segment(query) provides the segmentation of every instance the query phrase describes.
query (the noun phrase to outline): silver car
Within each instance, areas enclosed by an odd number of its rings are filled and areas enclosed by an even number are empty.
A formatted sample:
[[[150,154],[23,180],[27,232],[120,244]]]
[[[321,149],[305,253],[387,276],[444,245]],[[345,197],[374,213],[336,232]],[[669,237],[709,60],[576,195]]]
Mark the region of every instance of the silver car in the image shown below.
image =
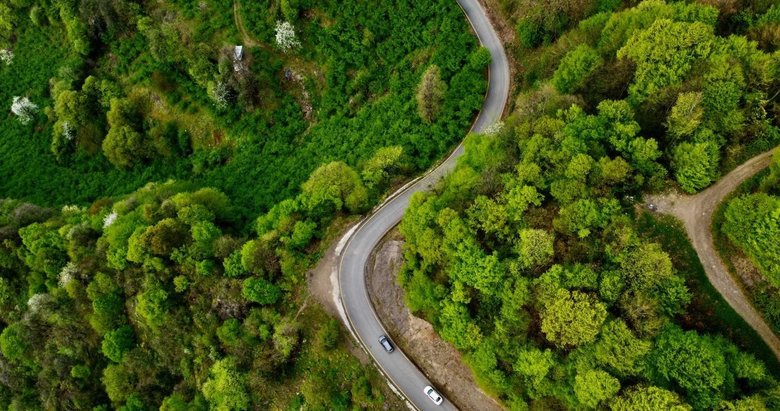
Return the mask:
[[[395,350],[392,344],[386,335],[381,335],[378,340],[379,342],[386,351],[386,352],[391,353]]]
[[[426,386],[424,389],[424,393],[437,405],[441,405],[443,401],[443,397],[435,390],[430,386]]]

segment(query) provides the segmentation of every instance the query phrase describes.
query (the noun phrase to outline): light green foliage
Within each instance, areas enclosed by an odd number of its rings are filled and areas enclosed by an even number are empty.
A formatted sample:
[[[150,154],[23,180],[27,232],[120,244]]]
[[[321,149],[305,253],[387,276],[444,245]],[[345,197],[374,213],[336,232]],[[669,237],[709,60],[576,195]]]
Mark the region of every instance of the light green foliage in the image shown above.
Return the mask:
[[[137,303],[135,311],[140,317],[144,319],[147,325],[154,328],[160,326],[165,320],[169,303],[168,294],[157,281],[147,281],[143,291],[137,295]]]
[[[4,4],[0,4],[0,41],[3,46],[8,42],[9,38],[13,32],[14,27],[16,18],[13,11],[7,4],[3,3]]]
[[[562,93],[573,93],[582,88],[585,84],[589,75],[599,68],[603,64],[603,60],[595,50],[586,45],[581,45],[568,53],[561,61],[551,80],[556,89]]]
[[[776,196],[760,193],[739,197],[729,202],[725,212],[725,219],[722,229],[729,239],[746,252],[761,270],[762,274],[775,286],[780,286],[780,234],[780,200]]]
[[[715,144],[711,142],[689,143],[685,142],[675,147],[673,157],[673,167],[675,171],[675,177],[683,190],[689,193],[694,193],[701,189],[706,187],[719,176],[719,149]]]
[[[600,337],[595,346],[595,357],[598,362],[607,369],[619,376],[631,376],[639,374],[643,368],[643,360],[650,350],[651,344],[634,336],[632,332],[622,320],[617,319],[610,321],[604,325]]]
[[[556,360],[555,356],[549,349],[544,351],[534,348],[528,348],[520,351],[513,366],[514,371],[523,377],[528,383],[530,388],[537,390],[541,389],[548,374],[555,364]]]
[[[24,247],[20,252],[20,256],[29,269],[40,272],[45,273],[50,279],[55,280],[60,270],[65,264],[67,257],[63,239],[55,229],[43,224],[35,223],[20,229],[18,233],[21,238]]]
[[[203,385],[202,391],[204,396],[211,406],[211,410],[226,411],[243,410],[249,408],[250,402],[250,397],[247,391],[246,380],[246,376],[241,372],[237,368],[235,359],[230,357],[217,361],[210,367],[209,378]]]
[[[388,179],[392,175],[396,172],[399,167],[403,153],[403,146],[390,146],[381,148],[375,152],[373,156],[363,165],[361,172],[361,178],[368,189],[371,189],[382,186]]]
[[[102,273],[97,273],[87,287],[87,295],[91,301],[92,309],[92,314],[89,319],[90,324],[97,333],[101,335],[121,325],[121,321],[124,314],[124,309],[122,297],[119,293],[120,289],[112,278],[106,274]]]
[[[703,119],[704,113],[704,109],[702,105],[702,92],[687,92],[678,95],[676,103],[672,108],[666,123],[668,132],[672,139],[680,139],[692,135],[700,125]]]
[[[274,333],[272,337],[275,350],[284,358],[289,358],[293,351],[299,343],[299,325],[290,320],[281,320],[274,328]]]
[[[451,342],[459,349],[472,349],[478,346],[482,339],[481,331],[470,317],[468,311],[464,305],[452,302],[445,302],[441,309],[440,321],[442,325],[441,332],[442,337]]]
[[[317,228],[317,223],[310,221],[297,221],[294,226],[293,230],[288,242],[288,246],[294,249],[303,249],[309,244],[316,234]]]
[[[657,286],[667,279],[672,277],[674,273],[672,263],[667,253],[663,251],[660,245],[656,243],[642,243],[631,247],[616,258],[624,274],[629,286],[637,290],[650,290]]]
[[[345,208],[353,212],[359,211],[366,205],[367,197],[367,192],[357,172],[343,162],[333,162],[317,168],[302,186],[302,194],[303,202],[311,214],[317,216],[324,216],[341,210]]]
[[[741,65],[735,64],[730,64],[730,57],[725,55],[715,55],[710,60],[710,70],[704,77],[705,83],[703,93],[702,103],[706,110],[707,124],[715,131],[719,133],[732,133],[740,128],[744,120],[744,115],[740,110],[739,104],[744,92],[745,84],[744,76]]]
[[[434,122],[441,108],[447,88],[441,77],[441,71],[437,65],[430,65],[423,74],[418,87],[416,98],[419,116],[426,122],[430,123]]]
[[[658,387],[650,386],[632,387],[610,404],[611,411],[654,411],[658,410],[679,411],[690,411],[692,408],[687,404],[675,393]]]
[[[241,250],[237,250],[231,254],[223,260],[224,275],[229,278],[240,278],[245,276],[248,274],[242,261],[242,254]]]
[[[620,389],[620,383],[617,379],[606,372],[601,370],[589,370],[583,373],[578,373],[575,378],[574,387],[575,394],[579,402],[586,407],[591,408],[595,408],[601,403],[613,397]]]
[[[634,61],[637,65],[635,81],[629,89],[633,102],[639,102],[645,99],[662,88],[677,84],[685,78],[690,72],[696,59],[708,56],[713,46],[714,36],[712,27],[699,22],[691,23],[675,22],[668,19],[658,19],[649,28],[638,33],[631,37],[623,48],[618,51],[618,58],[628,58]]]
[[[579,291],[569,291],[560,288],[541,310],[541,329],[548,341],[559,347],[574,347],[594,341],[599,333],[602,324],[606,318],[607,314],[605,305],[590,295]]]
[[[520,230],[519,237],[519,242],[517,246],[517,251],[519,255],[521,264],[526,267],[544,266],[550,262],[554,253],[553,245],[554,237],[550,234],[543,230],[531,229]]]

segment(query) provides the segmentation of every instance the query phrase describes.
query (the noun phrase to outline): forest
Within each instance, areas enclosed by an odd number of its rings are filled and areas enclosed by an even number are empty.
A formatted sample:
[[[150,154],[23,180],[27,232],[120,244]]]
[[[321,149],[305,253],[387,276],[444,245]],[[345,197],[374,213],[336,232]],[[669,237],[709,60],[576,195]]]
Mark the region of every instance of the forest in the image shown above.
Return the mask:
[[[400,280],[410,309],[432,323],[439,334],[462,353],[481,386],[510,409],[713,410],[756,410],[780,408],[777,359],[735,313],[726,308],[708,284],[696,255],[676,222],[650,213],[641,204],[643,194],[673,187],[685,193],[699,192],[739,163],[780,143],[777,94],[780,89],[780,54],[777,50],[780,8],[770,2],[668,2],[652,0],[634,4],[607,1],[541,2],[500,0],[505,15],[516,24],[519,95],[503,126],[466,138],[466,152],[455,170],[431,193],[416,193],[399,229],[406,240]],[[736,198],[726,207],[723,231],[760,265],[771,283],[777,263],[777,164],[760,185],[766,193]]]
[[[245,223],[282,200],[295,196],[308,174],[324,163],[340,160],[356,168],[385,146],[402,146],[411,172],[426,168],[459,140],[479,107],[485,90],[484,59],[457,3],[446,0],[424,2],[402,1],[372,7],[353,2],[294,0],[236,1],[181,1],[14,0],[0,5],[0,47],[10,58],[0,65],[0,102],[28,101],[23,117],[13,111],[0,120],[4,135],[0,143],[0,188],[4,195],[45,206],[86,205],[98,198],[126,194],[151,181],[180,180],[218,189],[231,197]],[[417,96],[425,72],[435,73],[433,79],[445,86],[432,95],[428,115],[418,111]],[[236,60],[235,45],[243,45],[243,56]]]
[[[268,1],[14,0],[0,2],[0,98],[10,108],[0,120],[0,369],[0,409],[240,410],[245,409],[335,410],[399,408],[401,404],[374,368],[360,363],[341,326],[307,295],[306,273],[343,226],[371,208],[391,188],[432,164],[462,138],[481,104],[486,87],[487,51],[480,48],[456,2],[448,0],[383,2],[379,3],[295,0]]]

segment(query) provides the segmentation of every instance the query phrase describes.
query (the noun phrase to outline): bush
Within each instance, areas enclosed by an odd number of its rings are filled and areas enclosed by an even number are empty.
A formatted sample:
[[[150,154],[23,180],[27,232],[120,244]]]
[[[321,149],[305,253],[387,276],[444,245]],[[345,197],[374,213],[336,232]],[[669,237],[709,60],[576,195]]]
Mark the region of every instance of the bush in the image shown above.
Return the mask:
[[[248,278],[243,282],[242,291],[242,295],[248,300],[263,305],[273,305],[281,298],[282,292],[279,287],[265,280],[258,278]]]

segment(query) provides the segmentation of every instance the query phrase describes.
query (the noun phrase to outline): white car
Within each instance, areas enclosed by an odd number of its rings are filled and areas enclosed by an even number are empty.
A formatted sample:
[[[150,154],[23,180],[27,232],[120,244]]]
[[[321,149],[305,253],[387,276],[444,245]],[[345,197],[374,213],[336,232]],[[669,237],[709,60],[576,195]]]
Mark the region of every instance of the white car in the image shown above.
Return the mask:
[[[426,386],[423,391],[436,405],[441,405],[443,401],[443,397],[436,391],[430,386]]]

